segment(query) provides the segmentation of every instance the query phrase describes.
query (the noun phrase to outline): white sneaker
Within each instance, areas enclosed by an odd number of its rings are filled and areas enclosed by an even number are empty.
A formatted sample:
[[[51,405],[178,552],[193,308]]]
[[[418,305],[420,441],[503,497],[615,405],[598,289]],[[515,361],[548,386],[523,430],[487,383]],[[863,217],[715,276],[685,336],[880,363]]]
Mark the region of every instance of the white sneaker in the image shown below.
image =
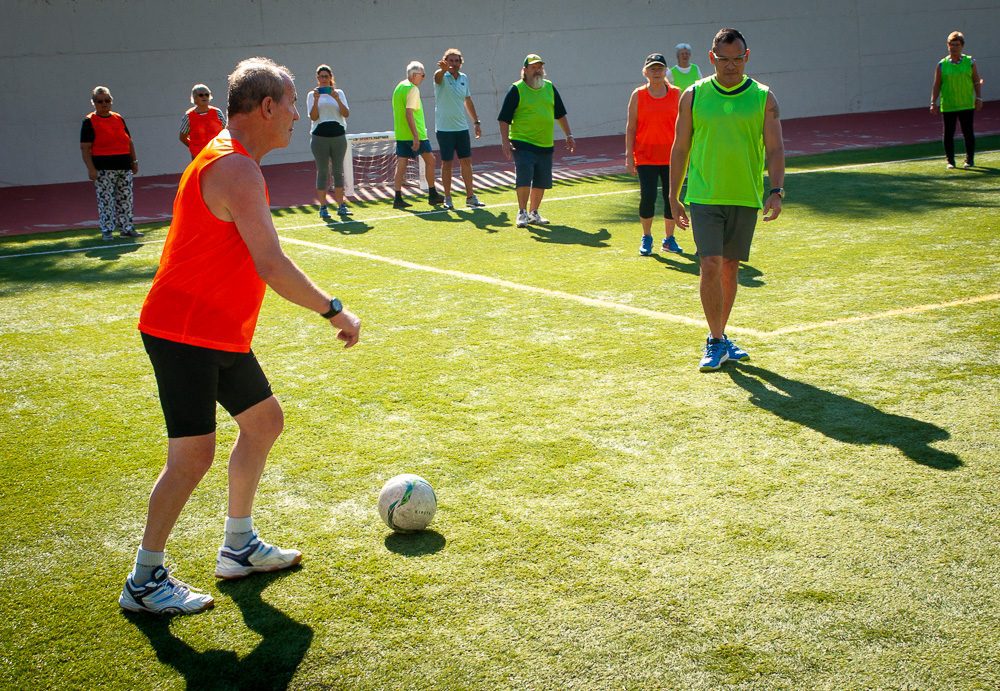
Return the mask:
[[[219,549],[215,574],[216,578],[228,579],[236,579],[260,572],[270,572],[289,568],[299,563],[302,558],[302,553],[297,550],[288,550],[263,542],[255,535],[243,549],[233,550],[224,546]]]
[[[133,583],[131,576],[127,578],[118,602],[124,610],[136,612],[148,612],[160,614],[190,614],[214,607],[212,596],[194,589],[187,584],[171,576],[167,568],[160,566],[154,570],[152,580],[140,587]]]
[[[527,226],[529,219],[529,214],[524,211],[519,211],[516,220],[516,227],[523,228]]]
[[[452,196],[448,195],[444,197],[443,208],[447,210],[454,210],[454,205],[451,197]]]
[[[466,206],[470,208],[482,208],[486,206],[485,204],[480,201],[476,195],[471,195],[473,196],[467,198]]]
[[[549,220],[541,216],[539,212],[536,210],[534,211],[529,211],[527,220],[529,224],[534,224],[543,225],[551,223]]]

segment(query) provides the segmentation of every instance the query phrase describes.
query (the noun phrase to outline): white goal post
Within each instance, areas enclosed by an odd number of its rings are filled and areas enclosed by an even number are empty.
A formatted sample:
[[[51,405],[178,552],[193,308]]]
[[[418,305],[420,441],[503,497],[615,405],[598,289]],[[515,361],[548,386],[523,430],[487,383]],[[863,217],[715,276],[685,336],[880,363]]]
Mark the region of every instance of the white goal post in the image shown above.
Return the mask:
[[[349,196],[356,196],[356,188],[364,186],[391,186],[394,180],[396,161],[395,149],[396,143],[394,132],[347,133],[347,145],[344,164],[344,193]],[[409,165],[406,181],[410,183],[416,182],[422,191],[428,189],[425,177],[425,165],[422,157],[417,156],[417,166]]]

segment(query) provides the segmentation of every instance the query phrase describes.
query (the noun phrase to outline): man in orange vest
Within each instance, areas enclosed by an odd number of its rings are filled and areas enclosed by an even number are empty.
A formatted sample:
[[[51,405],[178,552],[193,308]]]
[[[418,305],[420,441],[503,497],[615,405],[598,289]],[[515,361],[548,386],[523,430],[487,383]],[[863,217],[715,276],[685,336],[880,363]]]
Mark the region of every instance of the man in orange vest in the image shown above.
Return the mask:
[[[167,462],[152,490],[144,533],[133,571],[127,578],[118,603],[126,610],[159,613],[192,613],[211,607],[214,599],[173,577],[163,563],[165,543],[188,498],[212,464],[215,452],[216,402],[222,405],[237,423],[240,433],[228,459],[229,491],[224,543],[217,555],[215,576],[226,580],[290,567],[300,562],[302,553],[260,541],[251,518],[251,508],[268,453],[282,430],[284,413],[250,347],[266,286],[284,298],[328,320],[347,348],[358,343],[360,320],[312,282],[282,250],[272,220],[260,161],[269,151],[287,146],[298,114],[292,73],[264,57],[241,61],[229,78],[228,108],[229,126],[197,155],[182,176],[174,203],[173,218],[156,275],[142,309],[138,327],[155,373],[168,433]]]

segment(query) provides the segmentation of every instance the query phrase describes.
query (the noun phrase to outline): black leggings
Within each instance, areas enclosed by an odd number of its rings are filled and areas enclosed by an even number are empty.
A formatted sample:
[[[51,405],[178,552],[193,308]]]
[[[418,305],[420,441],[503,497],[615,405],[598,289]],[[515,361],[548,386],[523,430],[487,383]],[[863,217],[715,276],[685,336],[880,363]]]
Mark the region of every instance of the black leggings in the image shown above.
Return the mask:
[[[673,219],[668,199],[669,191],[669,165],[637,165],[636,169],[640,185],[640,195],[639,214],[640,218],[650,218],[654,217],[658,182],[662,190],[662,195],[664,202],[664,218]]]
[[[966,160],[969,165],[974,165],[975,143],[975,138],[973,129],[974,109],[946,112],[942,112],[943,124],[943,142],[947,161],[954,166],[955,158],[954,138],[956,127],[956,121],[960,124],[965,144],[966,154]]]

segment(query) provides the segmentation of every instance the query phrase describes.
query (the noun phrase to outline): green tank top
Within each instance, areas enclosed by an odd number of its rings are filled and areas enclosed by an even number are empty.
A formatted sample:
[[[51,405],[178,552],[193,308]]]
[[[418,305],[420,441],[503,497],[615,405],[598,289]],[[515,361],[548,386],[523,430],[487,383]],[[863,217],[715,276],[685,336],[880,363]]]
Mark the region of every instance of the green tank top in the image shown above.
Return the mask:
[[[940,110],[946,112],[974,109],[975,105],[975,92],[972,80],[972,57],[963,54],[959,63],[955,64],[947,57],[939,62],[941,77]]]
[[[521,79],[513,85],[518,89],[519,99],[509,134],[511,140],[526,142],[535,146],[551,148],[554,144],[553,130],[554,126],[555,98],[553,85],[549,80],[543,80],[543,86],[539,89],[532,89]]]
[[[398,84],[393,93],[392,101],[395,140],[404,141],[413,141],[413,135],[406,118],[406,103],[410,90],[418,88],[409,79],[405,79]],[[421,141],[427,138],[422,102],[419,108],[414,111],[414,120],[417,130],[418,137]]]
[[[768,87],[748,77],[731,90],[721,87],[713,76],[697,81],[694,86],[692,109],[693,134],[688,173],[688,186],[684,201],[702,204],[762,207],[764,157],[763,126]]]
[[[686,74],[676,66],[670,68],[671,77],[671,81],[676,87],[682,91],[693,84],[699,79],[700,71],[697,65],[691,63]]]

